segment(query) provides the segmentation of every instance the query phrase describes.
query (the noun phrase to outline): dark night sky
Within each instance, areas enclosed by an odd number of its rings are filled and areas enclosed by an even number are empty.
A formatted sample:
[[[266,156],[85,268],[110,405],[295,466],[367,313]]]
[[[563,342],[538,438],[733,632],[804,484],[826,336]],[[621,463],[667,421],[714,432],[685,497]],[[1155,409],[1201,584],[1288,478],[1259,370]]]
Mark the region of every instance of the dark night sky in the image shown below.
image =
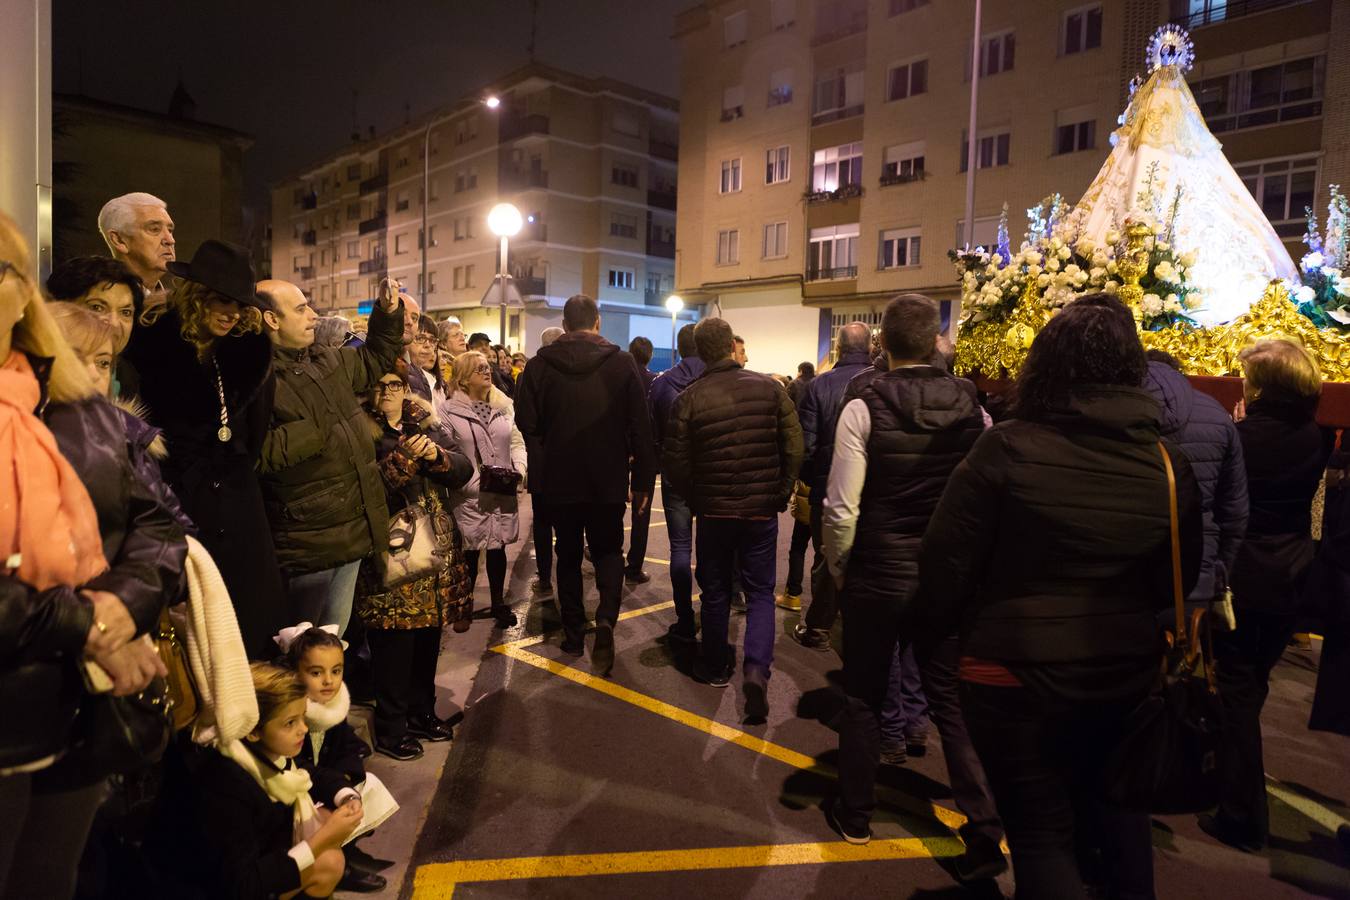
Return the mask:
[[[184,2],[53,0],[54,89],[164,112],[180,72],[197,105],[197,119],[251,133],[257,141],[246,157],[247,191],[252,203],[262,199],[265,186],[346,143],[353,126],[353,90],[357,90],[357,120],[363,133],[372,124],[380,133],[405,122],[405,103],[413,116],[445,104],[528,61],[529,0],[192,0]],[[678,93],[677,49],[672,37],[675,14],[694,0],[540,0],[537,46],[538,61],[584,74],[610,76],[674,96]]]

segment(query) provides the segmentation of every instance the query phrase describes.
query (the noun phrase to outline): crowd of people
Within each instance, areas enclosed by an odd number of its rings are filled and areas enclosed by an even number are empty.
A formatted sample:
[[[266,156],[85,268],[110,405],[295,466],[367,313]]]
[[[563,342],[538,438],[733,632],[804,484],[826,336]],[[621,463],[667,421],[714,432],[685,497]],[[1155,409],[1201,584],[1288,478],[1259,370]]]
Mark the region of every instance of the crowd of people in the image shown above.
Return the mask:
[[[1296,629],[1314,617],[1327,636],[1311,725],[1350,735],[1343,695],[1348,587],[1345,458],[1315,416],[1321,385],[1315,361],[1295,339],[1271,335],[1241,353],[1244,401],[1230,412],[1190,385],[1167,354],[1143,351],[1130,311],[1111,295],[1087,296],[1057,314],[1036,337],[1014,389],[994,398],[953,373],[936,302],[916,294],[893,297],[876,332],[856,321],[839,329],[831,365],[780,379],[750,371],[746,341],[718,316],[679,331],[677,364],[652,374],[652,342],[637,337],[625,351],[603,337],[597,302],[577,294],[531,360],[421,311],[416,299],[387,278],[366,321],[318,315],[296,284],[256,279],[246,250],[212,239],[179,261],[167,206],[147,193],[111,199],[98,218],[111,256],[69,259],[38,284],[23,235],[0,217],[0,690],[11,725],[0,738],[0,898],[97,896],[99,887],[134,878],[139,896],[290,897],[383,889],[384,880],[356,842],[397,812],[398,802],[362,762],[372,751],[403,762],[452,737],[455,723],[435,712],[441,642],[470,629],[481,562],[493,628],[515,627],[506,549],[521,540],[522,494],[529,492],[538,601],[557,597],[562,655],[589,656],[596,674],[611,676],[625,588],[652,579],[643,567],[656,480],[669,538],[674,614],[663,639],[697,682],[723,689],[739,678],[747,725],[768,720],[779,607],[801,614],[787,636],[806,648],[843,657],[838,786],[824,807],[829,825],[850,844],[870,841],[877,769],[927,752],[929,728],[938,732],[966,847],[952,865],[963,882],[1000,875],[1009,846],[1019,897],[1154,896],[1149,814],[1104,799],[1104,768],[1158,681],[1176,584],[1206,621],[1223,709],[1219,803],[1198,825],[1220,842],[1256,852],[1268,839],[1260,718],[1272,670]],[[778,525],[786,513],[793,529],[785,582],[779,594]],[[348,721],[353,702],[374,705],[370,742]],[[582,563],[589,558],[599,602],[588,615]],[[733,610],[744,612],[740,653],[730,640]]]

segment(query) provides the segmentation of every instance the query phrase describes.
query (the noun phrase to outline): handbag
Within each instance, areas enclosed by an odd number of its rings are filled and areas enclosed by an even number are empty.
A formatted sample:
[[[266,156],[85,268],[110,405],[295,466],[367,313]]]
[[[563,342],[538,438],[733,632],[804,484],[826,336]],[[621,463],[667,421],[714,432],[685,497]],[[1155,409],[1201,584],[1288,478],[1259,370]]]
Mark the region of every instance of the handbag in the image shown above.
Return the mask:
[[[168,606],[161,613],[155,640],[157,651],[168,671],[165,679],[174,732],[189,727],[197,718],[200,699],[187,659],[186,648],[176,632]]]
[[[169,742],[172,732],[171,702],[165,680],[156,676],[142,692],[118,698],[111,693],[112,683],[106,672],[95,662],[85,661],[81,668],[87,693],[81,703],[72,744],[61,764],[88,775],[134,774],[158,762]],[[149,641],[148,634],[140,639]]]
[[[1198,609],[1187,622],[1182,585],[1178,506],[1175,474],[1165,447],[1159,442],[1168,481],[1173,600],[1175,612],[1174,632],[1169,632],[1160,678],[1152,693],[1126,718],[1126,735],[1106,761],[1104,790],[1107,801],[1125,810],[1162,814],[1196,813],[1212,808],[1218,803],[1220,783],[1217,759],[1223,716],[1211,662],[1212,651],[1207,645],[1206,612]]]
[[[479,485],[480,493],[515,495],[522,480],[521,474],[512,467],[489,465],[483,463],[472,420],[469,424],[470,434],[474,444],[475,454],[478,461]]]
[[[449,517],[434,494],[428,493],[391,516],[389,522],[387,547],[382,553],[384,565],[383,585],[386,590],[417,580],[443,570],[450,560],[451,527]]]

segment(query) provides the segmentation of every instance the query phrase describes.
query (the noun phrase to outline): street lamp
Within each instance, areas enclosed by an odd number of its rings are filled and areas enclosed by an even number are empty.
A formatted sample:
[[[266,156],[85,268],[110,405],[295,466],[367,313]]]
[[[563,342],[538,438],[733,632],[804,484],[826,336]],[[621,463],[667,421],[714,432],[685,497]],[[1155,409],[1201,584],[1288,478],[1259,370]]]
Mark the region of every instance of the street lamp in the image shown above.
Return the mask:
[[[677,315],[684,307],[684,301],[679,295],[671,294],[665,302],[665,307],[671,312],[672,332],[672,356],[671,367],[674,368],[677,345]]]
[[[490,95],[484,100],[484,104],[490,109],[497,109],[500,105],[500,99],[495,95]]]
[[[499,203],[490,210],[487,219],[489,230],[500,238],[499,277],[501,288],[500,333],[501,344],[505,346],[507,342],[507,317],[506,310],[508,295],[508,239],[519,233],[523,225],[522,213],[511,203]],[[489,105],[496,98],[489,98]]]

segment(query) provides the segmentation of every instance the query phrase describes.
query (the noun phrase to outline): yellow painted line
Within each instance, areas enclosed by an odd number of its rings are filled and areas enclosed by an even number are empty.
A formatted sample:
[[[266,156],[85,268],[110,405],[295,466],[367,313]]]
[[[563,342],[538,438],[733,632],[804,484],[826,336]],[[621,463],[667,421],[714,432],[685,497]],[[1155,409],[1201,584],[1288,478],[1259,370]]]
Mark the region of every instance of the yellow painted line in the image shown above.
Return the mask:
[[[1271,776],[1266,775],[1267,789],[1269,793],[1334,835],[1342,824],[1347,824],[1346,818],[1309,798],[1293,792]]]
[[[548,633],[530,636],[490,647],[491,650],[504,654],[508,649],[521,648],[536,645],[545,641],[549,637]],[[617,619],[623,621],[674,607],[673,600],[662,603],[654,604],[622,612]]]
[[[670,561],[657,558],[644,557],[644,561],[661,565],[668,566],[670,565]]]
[[[451,900],[458,884],[495,881],[658,873],[879,861],[956,856],[965,850],[961,842],[952,837],[875,840],[863,847],[842,842],[808,843],[606,853],[457,861],[422,865],[414,875],[413,900]]]

